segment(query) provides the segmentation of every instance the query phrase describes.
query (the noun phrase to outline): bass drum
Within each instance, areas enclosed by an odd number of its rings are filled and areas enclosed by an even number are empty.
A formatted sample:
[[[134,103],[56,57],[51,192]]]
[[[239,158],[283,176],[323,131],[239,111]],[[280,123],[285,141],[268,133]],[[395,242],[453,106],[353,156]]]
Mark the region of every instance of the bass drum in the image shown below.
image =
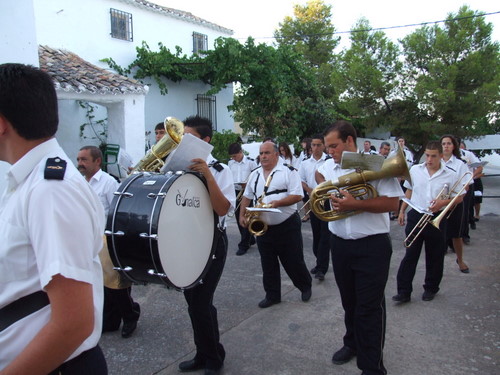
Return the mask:
[[[210,265],[215,248],[215,242],[218,218],[213,210],[205,182],[198,174],[190,172],[181,172],[164,174],[144,172],[132,175],[121,184],[111,205],[106,226],[106,232],[111,260],[123,278],[137,284],[158,283],[181,290],[193,287],[201,282]]]

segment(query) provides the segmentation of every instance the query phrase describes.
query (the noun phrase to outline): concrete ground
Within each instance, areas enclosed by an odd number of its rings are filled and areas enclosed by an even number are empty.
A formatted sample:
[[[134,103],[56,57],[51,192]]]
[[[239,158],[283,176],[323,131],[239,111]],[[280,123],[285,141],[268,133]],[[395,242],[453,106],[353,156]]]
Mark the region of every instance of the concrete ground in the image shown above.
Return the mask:
[[[458,375],[467,374],[492,375],[500,373],[500,273],[500,237],[496,231],[500,229],[500,198],[484,198],[477,229],[471,232],[471,244],[465,247],[464,258],[470,269],[470,275],[459,272],[453,253],[447,253],[441,290],[432,302],[424,302],[420,299],[425,268],[422,254],[414,281],[414,291],[411,303],[398,306],[389,298],[396,293],[396,273],[404,252],[402,242],[404,237],[403,228],[391,221],[391,234],[393,242],[393,255],[386,293],[387,303],[387,331],[384,354],[384,361],[390,375]],[[300,293],[292,284],[289,278],[282,271],[282,303],[262,310],[256,304],[264,297],[260,259],[255,245],[243,256],[235,256],[239,234],[233,219],[228,225],[229,251],[224,272],[215,295],[214,303],[218,310],[221,338],[227,353],[222,375],[238,375],[359,374],[355,360],[341,366],[331,364],[332,353],[341,347],[344,332],[343,311],[331,267],[323,283],[313,279],[313,296],[308,303],[301,302]],[[119,331],[104,334],[100,343],[106,356],[110,374],[157,374],[161,375],[178,374],[177,364],[194,356],[192,333],[185,301],[181,293],[158,285],[134,286],[132,295],[141,305],[142,313],[137,330],[130,339],[122,339]],[[305,259],[309,269],[315,264],[311,248],[312,237],[309,223],[304,223],[303,230]],[[500,177],[484,177],[485,196],[500,196]]]

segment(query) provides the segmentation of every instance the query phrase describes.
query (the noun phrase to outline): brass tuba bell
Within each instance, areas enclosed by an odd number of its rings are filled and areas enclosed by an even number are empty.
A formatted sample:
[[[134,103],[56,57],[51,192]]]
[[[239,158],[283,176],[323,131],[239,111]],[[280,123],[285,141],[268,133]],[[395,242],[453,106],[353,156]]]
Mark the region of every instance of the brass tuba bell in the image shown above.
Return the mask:
[[[132,172],[139,172],[143,171],[152,172],[159,172],[164,164],[164,160],[179,144],[183,136],[184,126],[183,122],[173,117],[167,117],[164,121],[164,125],[166,132],[162,139],[152,147],[150,151],[145,155],[133,169]]]
[[[394,177],[401,177],[409,181],[410,176],[404,153],[400,147],[396,155],[385,160],[380,171],[365,171],[353,172],[340,177],[337,181],[326,181],[318,185],[310,194],[310,207],[314,214],[320,219],[324,221],[334,221],[358,214],[362,212],[358,210],[341,212],[340,213],[332,209],[325,208],[325,203],[329,200],[331,195],[334,194],[338,196],[342,196],[341,189],[345,189],[355,198],[360,200],[374,198],[378,196],[376,189],[366,182],[380,179]]]

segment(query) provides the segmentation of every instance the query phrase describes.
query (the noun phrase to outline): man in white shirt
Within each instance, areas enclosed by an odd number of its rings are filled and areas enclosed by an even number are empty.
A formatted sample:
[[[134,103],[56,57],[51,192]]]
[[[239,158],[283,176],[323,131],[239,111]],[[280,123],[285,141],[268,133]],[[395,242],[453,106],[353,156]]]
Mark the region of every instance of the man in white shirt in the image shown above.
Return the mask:
[[[367,140],[365,140],[364,143],[363,154],[372,154],[376,155],[378,153],[373,149],[372,148],[371,141]]]
[[[381,143],[379,150],[379,154],[387,158],[390,152],[390,144],[387,142],[385,141]]]
[[[234,214],[236,219],[241,238],[238,244],[238,248],[236,255],[240,256],[245,254],[253,243],[255,245],[255,239],[249,232],[247,228],[241,226],[238,219],[239,218],[240,208],[239,202],[241,202],[242,195],[246,185],[249,175],[257,166],[256,162],[251,158],[243,154],[243,151],[240,143],[234,143],[229,146],[228,151],[230,158],[228,165],[232,173],[235,189],[235,193],[238,200],[236,203],[237,207]]]
[[[250,175],[242,200],[239,220],[242,226],[248,227],[248,217],[244,214],[252,199],[255,205],[259,201],[271,208],[279,209],[280,212],[261,212],[260,219],[267,224],[267,231],[257,237],[257,244],[261,258],[263,274],[263,285],[266,293],[264,299],[257,304],[262,308],[266,308],[281,302],[281,291],[280,262],[294,284],[301,292],[302,301],[307,302],[311,297],[311,285],[312,279],[305,264],[303,254],[303,243],[301,231],[301,221],[297,211],[297,204],[302,198],[303,191],[299,174],[296,169],[278,162],[279,158],[278,148],[276,144],[271,142],[265,142],[260,147],[259,153],[261,166]]]
[[[111,288],[104,286],[103,332],[118,330],[123,319],[123,325],[121,333],[123,338],[127,338],[131,336],[137,327],[137,322],[140,315],[140,307],[138,303],[134,302],[131,296],[131,286],[119,289]],[[85,146],[80,149],[77,158],[77,166],[79,170],[99,197],[105,212],[105,218],[107,218],[115,192],[118,190],[119,184],[116,179],[101,169],[102,159],[102,152],[97,146]]]
[[[316,265],[312,268],[310,272],[315,275],[316,279],[323,281],[328,270],[330,257],[330,245],[328,223],[319,219],[313,212],[309,213],[313,237],[313,253],[316,258]],[[322,134],[317,134],[312,136],[311,144],[312,154],[310,158],[303,161],[299,168],[299,173],[304,191],[308,194],[317,186],[315,175],[316,170],[325,162],[327,156],[324,152],[324,142]]]
[[[0,200],[0,369],[1,375],[16,374],[107,374],[106,362],[98,343],[101,333],[103,292],[101,266],[98,254],[102,247],[102,237],[104,229],[104,216],[103,209],[96,194],[73,165],[55,139],[58,123],[57,96],[51,76],[37,68],[21,64],[2,64],[0,68],[0,159],[12,165],[7,173],[8,185]]]
[[[361,200],[354,198],[348,191],[342,190],[342,196],[331,195],[330,199],[333,210],[341,214],[350,211],[359,211],[356,215],[329,222],[331,237],[332,261],[335,277],[340,293],[345,315],[346,332],[343,339],[344,346],[333,354],[332,360],[333,364],[344,364],[357,355],[357,365],[365,374],[387,374],[383,361],[383,352],[386,316],[384,291],[388,277],[392,247],[389,233],[390,229],[388,212],[397,210],[399,199],[402,195],[402,191],[396,178],[386,178],[368,182],[377,190],[378,196]],[[336,122],[324,132],[325,145],[335,164],[326,162],[318,169],[317,178],[318,183],[329,180],[335,185],[340,177],[356,171],[341,168],[340,164],[343,152],[356,152],[356,130],[349,122],[341,120]]]

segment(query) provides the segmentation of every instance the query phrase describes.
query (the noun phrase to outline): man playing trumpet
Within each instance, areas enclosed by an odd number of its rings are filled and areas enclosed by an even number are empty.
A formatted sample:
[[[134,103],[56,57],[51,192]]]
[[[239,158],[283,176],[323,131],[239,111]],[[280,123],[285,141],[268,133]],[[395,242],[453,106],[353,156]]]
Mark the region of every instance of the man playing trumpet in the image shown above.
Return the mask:
[[[431,301],[439,290],[439,285],[443,275],[444,251],[446,234],[445,230],[446,220],[442,220],[439,229],[432,225],[425,224],[423,228],[415,228],[418,223],[422,224],[422,217],[427,214],[420,213],[412,208],[408,213],[408,217],[405,231],[407,236],[407,242],[412,237],[411,233],[415,230],[417,234],[409,241],[405,256],[401,262],[397,275],[397,294],[391,298],[395,301],[401,303],[410,302],[412,290],[412,283],[423,244],[425,243],[426,263],[426,270],[424,286],[423,301]],[[413,166],[410,171],[411,179],[411,185],[408,181],[404,182],[407,189],[405,193],[407,199],[411,200],[417,206],[431,211],[434,216],[451,202],[448,190],[453,188],[460,177],[455,171],[447,167],[442,159],[443,149],[440,141],[430,141],[426,146],[424,163]],[[405,211],[408,204],[403,202],[400,209],[398,220],[400,225],[405,225]],[[456,199],[456,203],[460,203],[464,199],[462,195]]]
[[[386,374],[382,353],[385,335],[385,300],[384,291],[388,277],[392,248],[389,234],[390,226],[388,212],[397,210],[399,197],[403,195],[400,185],[395,177],[388,177],[369,182],[377,190],[378,196],[360,200],[354,198],[352,194],[345,190],[341,191],[342,196],[331,195],[332,209],[340,214],[356,210],[356,215],[342,217],[338,220],[329,222],[329,228],[331,235],[332,263],[336,281],[339,289],[344,310],[346,331],[343,341],[344,346],[333,355],[332,362],[339,365],[347,362],[357,355],[357,364],[364,374]],[[354,171],[341,168],[340,162],[344,151],[357,152],[355,128],[348,121],[337,121],[324,132],[325,147],[335,162],[327,161],[317,170],[317,183],[327,180],[335,180]]]
[[[279,156],[277,145],[271,142],[265,142],[260,147],[260,166],[250,174],[242,199],[239,218],[241,226],[248,227],[248,219],[245,214],[252,199],[256,208],[260,202],[271,208],[277,208],[282,212],[263,212],[260,219],[267,225],[267,230],[257,237],[257,244],[261,258],[263,273],[263,283],[266,294],[264,299],[259,303],[259,307],[266,308],[281,302],[280,261],[293,283],[301,292],[302,301],[307,302],[311,297],[311,291],[312,279],[306,267],[303,255],[303,243],[301,231],[301,220],[297,210],[297,204],[302,198],[302,187],[300,177],[297,171],[278,162]]]

